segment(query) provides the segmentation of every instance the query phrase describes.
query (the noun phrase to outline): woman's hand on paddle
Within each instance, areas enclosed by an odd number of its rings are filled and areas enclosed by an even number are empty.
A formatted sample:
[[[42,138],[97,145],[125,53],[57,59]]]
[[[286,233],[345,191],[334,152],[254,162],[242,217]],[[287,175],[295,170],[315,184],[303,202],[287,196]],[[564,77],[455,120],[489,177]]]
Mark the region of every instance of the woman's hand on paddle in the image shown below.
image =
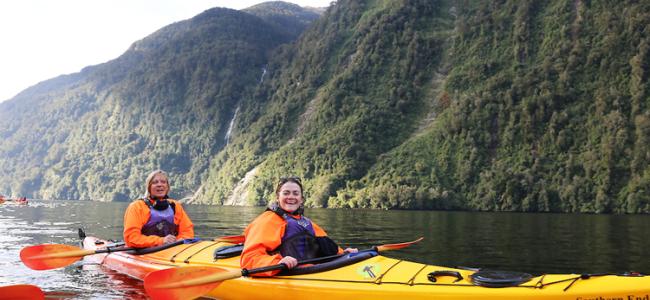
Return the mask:
[[[296,258],[289,256],[284,256],[279,262],[279,264],[283,264],[287,266],[288,270],[289,269],[293,268],[298,265],[298,262]]]
[[[344,252],[349,253],[357,253],[358,251],[358,249],[356,248],[346,248],[344,251]]]
[[[175,242],[177,240],[175,236],[173,235],[168,235],[163,238],[163,244],[169,244]]]

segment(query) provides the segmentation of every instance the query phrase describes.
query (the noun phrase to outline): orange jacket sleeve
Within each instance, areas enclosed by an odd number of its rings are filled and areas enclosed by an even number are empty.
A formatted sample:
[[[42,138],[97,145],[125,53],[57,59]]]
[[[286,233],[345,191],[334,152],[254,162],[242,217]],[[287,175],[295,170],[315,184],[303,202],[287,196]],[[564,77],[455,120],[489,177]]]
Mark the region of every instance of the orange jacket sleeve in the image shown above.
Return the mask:
[[[157,246],[163,244],[163,238],[158,236],[148,236],[141,233],[142,227],[146,224],[150,217],[149,208],[142,200],[138,199],[129,204],[125,212],[124,219],[124,229],[123,233],[125,242],[128,247],[144,248]],[[170,200],[175,203],[175,209],[174,222],[178,227],[179,234],[176,237],[181,239],[194,237],[193,224],[178,201]]]

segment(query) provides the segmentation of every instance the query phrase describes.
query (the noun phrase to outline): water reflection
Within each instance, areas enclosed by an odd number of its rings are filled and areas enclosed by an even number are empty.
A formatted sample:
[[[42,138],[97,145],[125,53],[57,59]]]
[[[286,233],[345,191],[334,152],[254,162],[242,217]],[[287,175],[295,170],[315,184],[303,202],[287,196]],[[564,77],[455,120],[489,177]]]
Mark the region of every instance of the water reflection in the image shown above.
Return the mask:
[[[650,273],[650,260],[644,259],[648,257],[650,245],[645,233],[650,227],[650,217],[642,215],[636,216],[501,213],[402,211],[391,212],[366,210],[311,210],[309,215],[339,240],[361,248],[379,244],[409,241],[421,236],[426,239],[419,244],[389,255],[430,264],[450,266],[462,266],[522,271],[535,274],[550,273],[596,273],[600,272],[619,273],[632,270]]]

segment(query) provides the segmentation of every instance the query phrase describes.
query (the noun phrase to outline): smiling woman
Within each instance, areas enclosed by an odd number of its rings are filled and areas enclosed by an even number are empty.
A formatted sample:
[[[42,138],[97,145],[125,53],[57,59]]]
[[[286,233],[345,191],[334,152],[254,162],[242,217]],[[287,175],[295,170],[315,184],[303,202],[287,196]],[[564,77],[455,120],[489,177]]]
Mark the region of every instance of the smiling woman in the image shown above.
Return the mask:
[[[284,210],[289,213],[294,213],[299,209],[303,209],[302,205],[304,201],[302,194],[302,186],[300,178],[296,177],[288,177],[286,178],[281,178],[276,189],[276,194],[278,201],[278,205]]]
[[[178,240],[189,239],[194,237],[193,223],[185,212],[182,206],[178,201],[167,198],[170,188],[168,175],[163,170],[157,170],[152,172],[147,176],[146,183],[146,189],[144,197],[134,200],[127,208],[124,217],[124,240],[128,247],[142,248],[151,247],[172,243]]]
[[[334,241],[330,239],[322,228],[308,218],[303,215],[304,210],[302,205],[304,201],[302,184],[299,177],[282,177],[279,182],[275,191],[277,201],[271,202],[267,210],[250,223],[244,233],[246,237],[240,263],[242,268],[250,269],[280,264],[284,264],[289,269],[296,267],[299,260],[303,260],[339,254],[344,252]],[[272,276],[281,271],[279,269],[256,274],[256,276]],[[345,251],[354,253],[358,250],[354,248],[347,248]]]

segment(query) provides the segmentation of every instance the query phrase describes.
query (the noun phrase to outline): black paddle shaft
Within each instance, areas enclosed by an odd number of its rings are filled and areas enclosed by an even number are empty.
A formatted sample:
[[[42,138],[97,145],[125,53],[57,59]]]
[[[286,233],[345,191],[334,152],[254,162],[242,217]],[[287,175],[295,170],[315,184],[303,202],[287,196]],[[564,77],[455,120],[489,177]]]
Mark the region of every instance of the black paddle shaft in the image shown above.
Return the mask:
[[[267,272],[267,271],[282,270],[287,269],[287,265],[283,263],[274,265],[247,270],[246,268],[242,269],[242,276],[248,276],[252,274]],[[341,257],[347,253],[343,252],[345,253],[328,256],[314,258],[301,261],[298,262],[298,265],[306,264],[324,261]]]
[[[242,276],[248,276],[252,274],[267,272],[267,271],[282,270],[287,269],[286,265],[282,263],[282,264],[273,265],[264,267],[256,268],[248,270],[244,268],[241,272],[242,272]],[[348,254],[348,252],[343,252],[345,253],[315,258],[304,260],[298,262],[298,265],[306,264],[325,261],[338,258]],[[361,250],[356,253],[372,251],[377,251],[376,247],[365,250]]]
[[[179,240],[172,243],[162,245],[153,247],[145,248],[121,247],[110,247],[102,249],[99,249],[95,251],[96,254],[103,253],[120,252],[127,251],[131,254],[140,255],[151,253],[163,250],[179,245],[189,242],[195,242],[192,240]]]

